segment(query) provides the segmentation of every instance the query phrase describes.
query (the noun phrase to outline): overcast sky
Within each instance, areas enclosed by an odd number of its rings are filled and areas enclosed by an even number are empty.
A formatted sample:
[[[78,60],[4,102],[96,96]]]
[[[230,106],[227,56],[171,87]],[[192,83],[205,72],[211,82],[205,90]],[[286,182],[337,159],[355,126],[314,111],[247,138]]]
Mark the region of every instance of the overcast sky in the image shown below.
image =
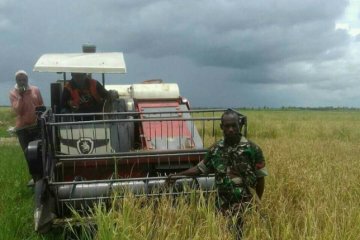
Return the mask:
[[[80,52],[82,43],[94,43],[97,47],[97,52],[120,51],[124,52],[128,73],[117,79],[112,78],[110,83],[137,83],[147,79],[162,79],[166,82],[175,82],[179,84],[181,94],[189,99],[193,106],[212,107],[226,107],[337,106],[360,107],[360,1],[328,0],[272,0],[260,1],[238,0],[172,0],[156,1],[142,0],[104,1],[86,0],[69,1],[28,0],[22,1],[0,0],[0,92],[0,105],[9,105],[8,92],[14,85],[14,73],[19,69],[25,69],[29,74],[31,83],[40,87],[46,104],[50,105],[49,84],[57,78],[56,74],[33,73],[32,69],[37,59],[44,53],[63,53]]]

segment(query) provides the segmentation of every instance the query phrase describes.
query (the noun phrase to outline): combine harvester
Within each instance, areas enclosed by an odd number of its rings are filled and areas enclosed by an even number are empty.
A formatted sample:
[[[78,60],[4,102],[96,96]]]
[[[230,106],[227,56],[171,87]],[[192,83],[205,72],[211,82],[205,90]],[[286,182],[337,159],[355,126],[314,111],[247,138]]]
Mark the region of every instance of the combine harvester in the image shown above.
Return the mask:
[[[29,143],[28,156],[30,168],[33,175],[41,176],[35,184],[35,231],[46,232],[53,226],[65,224],[71,216],[71,208],[81,213],[98,202],[110,203],[114,192],[122,193],[126,188],[137,196],[152,196],[160,194],[158,190],[163,188],[167,174],[181,171],[195,165],[203,158],[207,148],[221,136],[219,126],[222,109],[206,110],[190,110],[188,101],[181,97],[177,84],[159,81],[147,81],[139,84],[117,85],[106,85],[106,89],[116,89],[120,97],[114,101],[106,100],[102,113],[73,113],[61,114],[60,103],[62,89],[67,79],[67,73],[79,72],[102,76],[102,85],[105,85],[105,74],[122,74],[127,72],[122,52],[105,53],[47,54],[40,57],[34,67],[34,71],[61,73],[63,79],[51,84],[51,107],[43,111],[39,118],[43,138]],[[204,191],[213,191],[214,178],[205,176],[194,179],[182,178],[177,180],[173,190],[160,193],[176,195],[185,191],[183,185],[188,184]],[[242,131],[246,136],[246,117],[241,115]]]

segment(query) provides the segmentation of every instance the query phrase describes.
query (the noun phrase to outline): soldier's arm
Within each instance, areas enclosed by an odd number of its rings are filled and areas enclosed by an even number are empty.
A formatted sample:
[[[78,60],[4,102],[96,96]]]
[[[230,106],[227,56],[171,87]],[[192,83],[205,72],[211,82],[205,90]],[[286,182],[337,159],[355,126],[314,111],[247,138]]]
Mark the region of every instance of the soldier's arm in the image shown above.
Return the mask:
[[[208,174],[208,173],[213,171],[212,161],[210,159],[212,154],[211,154],[214,149],[213,145],[209,150],[202,161],[201,161],[195,166],[184,171],[180,172],[176,174],[170,174],[167,180],[165,180],[169,183],[173,183],[175,181],[173,177],[176,176],[196,176],[202,174]]]
[[[174,174],[169,174],[167,180],[166,178],[166,182],[167,184],[174,183],[176,180],[176,176],[196,176],[200,174],[200,170],[199,169],[196,164],[196,166],[190,168],[181,172]]]
[[[191,176],[189,177],[197,176],[203,173],[203,174],[207,174],[209,171],[206,165],[207,163],[207,159],[205,158],[195,166],[190,168],[186,170],[175,174],[171,174],[169,175],[167,180],[165,180],[169,183],[172,183],[177,179],[174,177],[179,176]]]
[[[173,175],[171,176],[196,176],[200,174],[201,173],[197,165],[193,167],[186,170]]]
[[[264,177],[268,175],[268,173],[265,164],[265,159],[263,155],[262,151],[260,147],[253,143],[251,143],[253,147],[255,150],[255,166],[257,178],[256,188],[255,186],[256,194],[258,195],[259,199],[261,199],[264,191],[265,185],[265,179]]]

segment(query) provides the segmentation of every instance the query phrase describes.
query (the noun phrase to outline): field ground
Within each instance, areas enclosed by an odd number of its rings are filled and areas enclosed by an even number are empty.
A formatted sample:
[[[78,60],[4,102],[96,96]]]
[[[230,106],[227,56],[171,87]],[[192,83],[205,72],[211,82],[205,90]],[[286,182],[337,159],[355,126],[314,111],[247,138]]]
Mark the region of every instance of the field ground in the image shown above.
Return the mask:
[[[359,146],[360,132],[360,111],[303,111],[247,110],[241,112],[248,116],[248,137],[262,147],[267,163],[267,167],[270,174],[266,179],[266,187],[260,210],[249,213],[246,217],[245,239],[357,239],[360,234],[360,210],[359,206],[360,192],[360,150]],[[56,232],[43,236],[39,236],[33,232],[32,214],[32,204],[33,192],[25,186],[29,178],[21,150],[16,141],[9,139],[0,143],[0,239],[59,239],[63,237],[61,232]],[[7,137],[6,127],[14,121],[8,113],[8,109],[0,109],[0,138]],[[99,228],[99,239],[119,239],[120,233],[111,233],[114,235],[104,235],[105,229]],[[162,239],[188,239],[189,235],[180,235],[181,231],[187,231],[187,225],[184,229],[176,230],[171,237]],[[119,221],[125,217],[118,212],[117,218],[104,220],[105,226],[109,226],[109,221]],[[158,228],[168,232],[172,230],[172,225],[166,225]],[[213,231],[216,220],[212,219],[209,223],[209,231]],[[193,239],[211,239],[211,237],[202,237],[194,233]],[[122,236],[126,239],[141,239],[130,235]],[[176,216],[181,219],[181,212],[167,217]],[[140,216],[148,213],[140,211]],[[218,232],[214,232],[212,236],[218,236]],[[171,220],[162,222],[172,224]],[[153,217],[162,218],[161,214]]]

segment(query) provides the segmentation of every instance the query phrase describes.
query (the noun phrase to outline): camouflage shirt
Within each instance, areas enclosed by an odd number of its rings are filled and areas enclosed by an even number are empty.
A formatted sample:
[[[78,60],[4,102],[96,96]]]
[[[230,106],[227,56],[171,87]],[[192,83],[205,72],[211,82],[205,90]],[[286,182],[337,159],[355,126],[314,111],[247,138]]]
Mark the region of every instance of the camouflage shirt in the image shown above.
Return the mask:
[[[226,202],[229,203],[233,203],[246,200],[252,197],[251,196],[250,188],[256,188],[257,178],[267,176],[267,172],[265,166],[265,161],[261,149],[255,144],[249,141],[244,137],[242,135],[240,142],[233,146],[227,146],[222,139],[212,146],[206,155],[204,160],[197,165],[200,171],[205,174],[210,173],[215,173],[215,184],[218,190],[218,196],[220,201],[220,205]]]

